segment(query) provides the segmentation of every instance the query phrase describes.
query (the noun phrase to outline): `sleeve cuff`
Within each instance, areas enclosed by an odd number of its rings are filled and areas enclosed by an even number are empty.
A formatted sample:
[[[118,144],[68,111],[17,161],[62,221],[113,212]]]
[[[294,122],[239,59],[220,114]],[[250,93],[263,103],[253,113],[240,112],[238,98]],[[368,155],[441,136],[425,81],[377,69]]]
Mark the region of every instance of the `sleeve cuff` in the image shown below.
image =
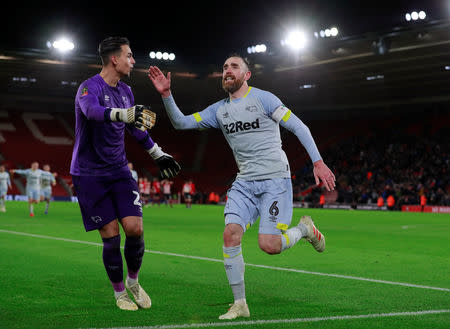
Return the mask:
[[[106,110],[104,112],[104,120],[105,122],[109,122],[113,121],[111,119],[111,108],[106,108]]]

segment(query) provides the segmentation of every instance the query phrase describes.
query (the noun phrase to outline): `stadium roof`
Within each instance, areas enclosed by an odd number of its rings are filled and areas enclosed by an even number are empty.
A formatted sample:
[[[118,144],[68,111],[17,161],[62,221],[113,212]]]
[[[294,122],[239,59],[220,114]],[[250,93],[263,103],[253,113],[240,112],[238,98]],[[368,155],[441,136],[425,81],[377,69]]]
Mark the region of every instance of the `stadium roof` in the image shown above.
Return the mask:
[[[337,1],[333,0],[310,1],[279,0],[257,1],[217,1],[205,3],[200,1],[180,2],[154,1],[142,4],[138,2],[100,5],[96,2],[67,2],[62,1],[51,3],[34,2],[16,11],[4,15],[0,24],[4,25],[0,49],[43,49],[48,41],[63,34],[73,39],[78,53],[96,55],[97,44],[107,36],[116,35],[127,36],[131,42],[132,49],[138,57],[147,57],[150,50],[164,50],[176,53],[178,64],[190,66],[220,65],[227,54],[236,51],[244,54],[248,46],[261,43],[267,44],[270,50],[279,46],[279,42],[289,30],[300,27],[312,33],[331,26],[337,26],[340,32],[339,37],[349,37],[411,24],[404,20],[405,13],[415,10],[426,10],[428,21],[448,19],[450,12],[450,5],[448,1],[432,0],[386,1],[362,2],[358,0]]]
[[[265,40],[261,38],[282,27],[282,17],[288,17],[288,8],[302,8],[298,3],[280,1],[276,10],[263,2],[259,7],[251,1],[245,5],[223,4],[224,8],[187,8],[184,16],[178,11],[162,10],[161,4],[150,13],[134,7],[115,31],[109,19],[94,22],[92,17],[100,17],[100,9],[82,7],[64,15],[67,26],[79,19],[78,32],[84,40],[76,53],[67,57],[49,53],[48,49],[25,47],[31,37],[19,38],[14,48],[10,40],[0,46],[1,101],[4,106],[20,106],[24,108],[36,108],[40,104],[58,104],[57,109],[73,110],[73,96],[80,82],[99,72],[100,62],[95,50],[98,42],[110,31],[129,36],[137,62],[130,79],[125,80],[133,89],[138,102],[150,104],[160,104],[160,99],[145,75],[149,64],[154,64],[142,49],[148,43],[160,45],[160,49],[177,53],[177,61],[157,64],[164,70],[172,70],[174,94],[187,113],[191,110],[198,110],[225,96],[220,87],[220,68],[224,57],[240,43],[246,46],[251,38],[254,44]],[[395,10],[377,3],[378,8],[357,9],[346,6],[347,12],[336,5],[328,7],[315,1],[315,22],[333,16],[346,18],[336,23],[342,33],[338,38],[317,39],[303,52],[296,55],[286,55],[281,48],[262,54],[249,54],[253,75],[249,85],[272,91],[292,108],[313,113],[317,110],[356,109],[399,106],[421,106],[425,104],[449,104],[450,97],[447,93],[450,69],[450,21],[446,16],[450,10],[436,12],[428,11],[428,21],[409,24],[402,17],[392,16],[392,12],[402,13],[404,8],[421,9],[397,0]],[[50,13],[47,21],[36,17],[44,14],[45,9],[36,10],[34,19],[26,16],[37,28],[29,33],[34,36],[43,31],[38,23],[53,25],[55,19]],[[243,22],[257,21],[256,16],[268,26],[258,29]],[[166,26],[175,22],[179,32],[165,31]],[[427,1],[427,8],[439,8],[433,2]],[[396,17],[399,25],[391,24],[392,17]],[[297,9],[292,15],[308,11]],[[185,15],[193,24],[185,23]],[[220,21],[209,18],[214,16],[220,17]],[[303,5],[312,12],[314,7]],[[386,16],[379,14],[386,9]],[[110,10],[104,10],[107,17]],[[350,29],[354,34],[346,34]],[[251,9],[250,2],[256,9]]]

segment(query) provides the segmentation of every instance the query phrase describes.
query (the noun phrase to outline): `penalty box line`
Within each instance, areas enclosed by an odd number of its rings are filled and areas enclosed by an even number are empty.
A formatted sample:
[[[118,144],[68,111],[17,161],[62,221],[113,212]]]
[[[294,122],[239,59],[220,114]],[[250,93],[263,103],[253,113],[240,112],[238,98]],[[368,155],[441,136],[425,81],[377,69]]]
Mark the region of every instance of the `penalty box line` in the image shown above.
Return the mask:
[[[306,274],[337,278],[385,284],[432,290],[450,292],[449,288],[420,285],[408,283],[383,280],[368,278],[345,275],[310,271],[288,268],[246,263],[245,266],[268,269],[272,270],[292,272]],[[76,240],[56,237],[27,233],[0,229],[0,233],[4,233],[39,238],[76,243],[89,245],[102,246],[104,244],[80,240]],[[145,249],[145,252],[155,254],[200,260],[223,263],[223,260],[205,257],[187,255],[175,253],[150,250]]]
[[[124,327],[102,328],[100,329],[171,329],[194,328],[228,327],[233,326],[257,325],[278,324],[306,323],[311,322],[345,320],[353,320],[375,318],[397,317],[429,315],[436,314],[449,313],[450,310],[445,309],[443,310],[431,310],[407,312],[383,313],[374,314],[352,315],[331,316],[307,318],[279,319],[269,320],[238,321],[236,322],[220,322],[200,323],[196,323],[172,325],[138,326],[140,327]]]

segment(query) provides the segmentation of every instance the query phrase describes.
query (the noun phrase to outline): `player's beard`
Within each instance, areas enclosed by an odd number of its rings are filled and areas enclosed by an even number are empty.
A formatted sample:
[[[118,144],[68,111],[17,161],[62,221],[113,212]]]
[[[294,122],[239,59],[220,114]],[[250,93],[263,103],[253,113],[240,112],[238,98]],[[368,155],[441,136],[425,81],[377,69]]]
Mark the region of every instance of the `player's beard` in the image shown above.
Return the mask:
[[[231,94],[232,94],[238,90],[240,89],[244,82],[244,76],[243,74],[241,78],[234,77],[233,83],[226,83],[224,78],[223,80],[222,78],[222,88],[227,92]]]

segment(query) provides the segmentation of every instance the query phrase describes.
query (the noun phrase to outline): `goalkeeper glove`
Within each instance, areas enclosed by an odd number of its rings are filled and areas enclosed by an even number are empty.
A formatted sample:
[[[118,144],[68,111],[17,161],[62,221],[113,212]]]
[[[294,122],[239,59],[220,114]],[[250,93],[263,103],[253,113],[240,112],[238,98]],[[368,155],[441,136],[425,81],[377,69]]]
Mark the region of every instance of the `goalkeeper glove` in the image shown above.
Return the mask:
[[[160,174],[162,178],[171,178],[177,175],[181,171],[181,166],[177,163],[173,157],[166,153],[162,151],[162,149],[155,143],[154,145],[148,152],[156,162],[160,170]]]
[[[135,125],[139,129],[143,131],[147,129],[151,129],[155,125],[156,119],[156,115],[154,112],[150,111],[148,107],[141,105],[136,105],[127,109],[115,108],[111,108],[110,117],[112,121],[118,121],[126,123],[131,123]]]

